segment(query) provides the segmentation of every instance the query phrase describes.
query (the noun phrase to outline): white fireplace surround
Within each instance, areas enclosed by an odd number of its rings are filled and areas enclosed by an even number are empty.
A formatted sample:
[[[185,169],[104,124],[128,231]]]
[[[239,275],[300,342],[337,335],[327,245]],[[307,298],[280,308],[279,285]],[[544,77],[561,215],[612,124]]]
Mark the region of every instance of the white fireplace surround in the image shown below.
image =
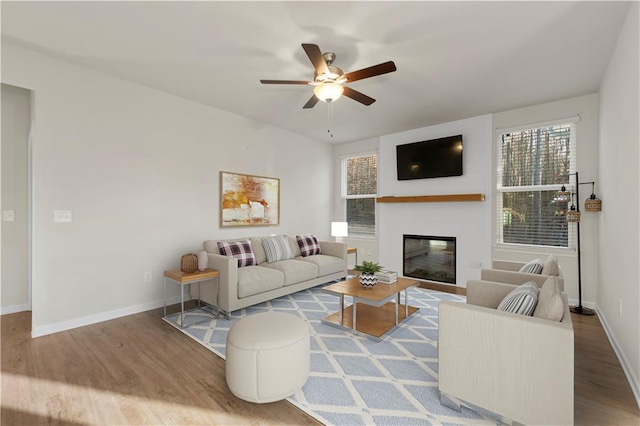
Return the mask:
[[[492,117],[487,115],[478,117],[413,130],[381,137],[379,151],[379,174],[378,191],[381,196],[406,196],[475,193],[485,193],[485,201],[475,202],[379,203],[377,209],[379,244],[379,262],[388,269],[403,272],[403,234],[456,237],[456,286],[466,287],[468,279],[480,279],[480,267],[490,265],[492,240],[492,173],[493,143]],[[398,181],[396,173],[396,145],[450,136],[455,134],[463,134],[463,176],[453,177]]]

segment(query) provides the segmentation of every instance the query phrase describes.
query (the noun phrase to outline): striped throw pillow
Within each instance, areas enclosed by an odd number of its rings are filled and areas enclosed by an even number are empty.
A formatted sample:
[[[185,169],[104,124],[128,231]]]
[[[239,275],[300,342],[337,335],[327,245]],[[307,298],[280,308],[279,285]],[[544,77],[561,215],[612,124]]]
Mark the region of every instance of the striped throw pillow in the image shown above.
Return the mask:
[[[316,236],[309,234],[311,235],[297,236],[296,235],[296,239],[298,243],[301,253],[302,257],[308,257],[306,256],[321,254],[321,249]]]
[[[522,267],[519,271],[519,272],[532,274],[541,274],[542,271],[544,266],[542,261],[539,259],[535,259],[530,261]]]
[[[523,315],[532,316],[537,304],[538,296],[538,287],[535,282],[531,281],[517,287],[508,294],[500,303],[497,309],[501,311],[509,312]]]
[[[266,238],[262,239],[262,245],[265,251],[267,262],[270,263],[283,260],[292,259],[294,258],[292,249],[290,248],[288,237],[284,236],[275,236],[277,237]]]
[[[217,243],[220,253],[225,256],[232,256],[238,259],[238,267],[257,265],[256,258],[253,252],[251,242],[247,239],[242,241],[235,241],[231,242],[219,241]]]

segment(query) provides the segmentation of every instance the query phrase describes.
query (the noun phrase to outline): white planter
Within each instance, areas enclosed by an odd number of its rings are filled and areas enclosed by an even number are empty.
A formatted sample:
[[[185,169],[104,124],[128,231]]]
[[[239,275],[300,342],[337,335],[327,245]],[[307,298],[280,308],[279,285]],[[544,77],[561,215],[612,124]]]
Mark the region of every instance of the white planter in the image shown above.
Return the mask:
[[[377,276],[373,273],[361,273],[359,277],[360,284],[362,285],[366,288],[370,288],[374,286],[377,282]]]

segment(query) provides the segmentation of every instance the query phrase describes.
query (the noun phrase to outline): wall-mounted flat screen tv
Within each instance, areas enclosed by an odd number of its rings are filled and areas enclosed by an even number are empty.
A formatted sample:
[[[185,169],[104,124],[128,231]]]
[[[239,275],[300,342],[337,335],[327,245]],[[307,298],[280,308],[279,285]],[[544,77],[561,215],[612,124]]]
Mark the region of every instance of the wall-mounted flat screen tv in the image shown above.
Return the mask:
[[[412,143],[400,145],[396,145],[397,171],[397,176],[398,180],[405,180],[431,178],[454,176],[461,176],[463,173],[463,140],[462,135],[458,135],[448,137]]]

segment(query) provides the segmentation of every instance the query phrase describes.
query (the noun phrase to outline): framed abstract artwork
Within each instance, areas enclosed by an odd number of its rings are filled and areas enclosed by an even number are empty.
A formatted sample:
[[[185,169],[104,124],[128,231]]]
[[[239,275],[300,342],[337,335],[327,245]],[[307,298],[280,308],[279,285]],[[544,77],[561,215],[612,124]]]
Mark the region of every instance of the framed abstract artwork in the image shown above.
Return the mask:
[[[221,208],[220,217],[220,227],[249,226],[270,226],[279,224],[279,208],[280,194],[279,179],[273,178],[220,171],[221,196],[220,203]]]

